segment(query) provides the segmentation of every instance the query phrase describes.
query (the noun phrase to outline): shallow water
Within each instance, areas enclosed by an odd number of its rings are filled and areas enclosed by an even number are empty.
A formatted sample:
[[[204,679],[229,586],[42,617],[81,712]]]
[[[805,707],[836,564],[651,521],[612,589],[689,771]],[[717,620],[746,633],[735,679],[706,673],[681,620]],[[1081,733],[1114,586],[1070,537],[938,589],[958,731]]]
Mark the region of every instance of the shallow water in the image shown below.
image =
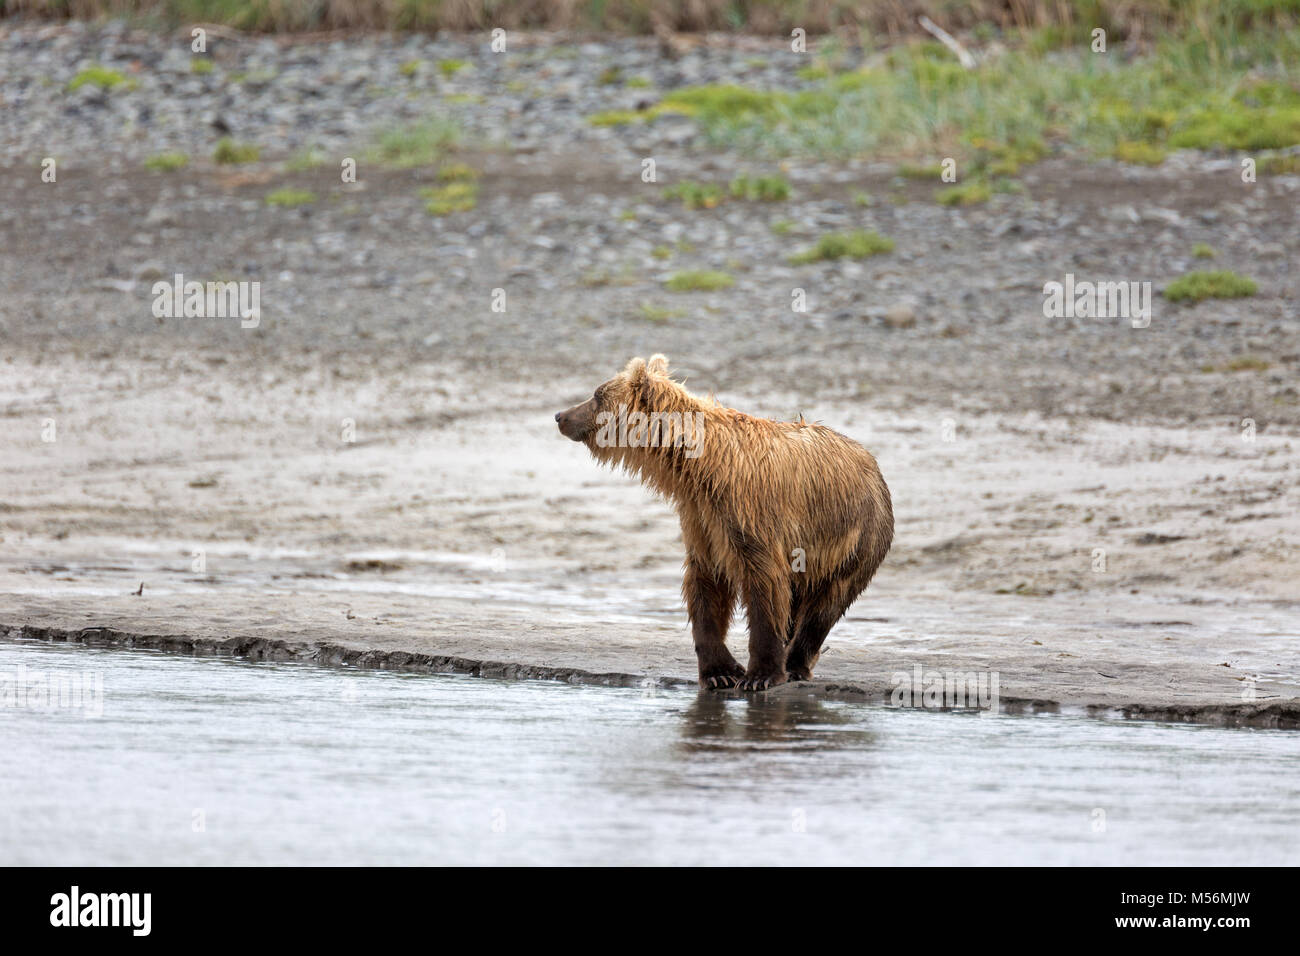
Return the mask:
[[[1294,864],[1300,861],[1300,780],[1296,733],[1055,716],[975,716],[829,702],[744,700],[677,690],[613,688],[333,669],[21,642],[0,644],[0,686],[25,666],[24,679],[91,676],[91,690],[102,680],[102,716],[92,695],[74,707],[0,706],[0,864],[834,863],[839,864]]]

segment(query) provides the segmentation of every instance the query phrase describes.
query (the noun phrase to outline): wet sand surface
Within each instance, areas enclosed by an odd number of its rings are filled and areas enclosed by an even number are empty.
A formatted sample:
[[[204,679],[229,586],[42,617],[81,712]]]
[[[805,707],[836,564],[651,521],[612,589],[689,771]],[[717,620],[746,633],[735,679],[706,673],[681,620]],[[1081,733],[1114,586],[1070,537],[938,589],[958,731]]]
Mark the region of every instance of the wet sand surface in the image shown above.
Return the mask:
[[[446,373],[429,367],[366,394],[350,389],[313,398],[314,421],[273,389],[250,404],[251,384],[182,372],[144,396],[122,396],[115,383],[59,387],[57,442],[25,442],[4,463],[6,531],[0,573],[0,625],[61,639],[390,666],[497,673],[630,683],[644,679],[691,680],[695,663],[680,596],[680,541],[673,511],[625,476],[598,469],[584,450],[554,433],[549,408],[528,407],[527,387],[468,388],[459,400],[474,407],[442,424],[411,428],[400,423],[428,381],[446,381]],[[869,408],[850,406],[817,411],[874,449],[894,490],[898,519],[897,543],[876,581],[832,633],[815,684],[780,689],[888,700],[895,674],[914,670],[998,672],[1004,705],[1034,708],[1097,707],[1165,717],[1284,726],[1296,721],[1300,666],[1291,584],[1294,488],[1271,494],[1289,442],[1260,436],[1251,444],[1211,431],[980,416],[948,443],[939,436],[940,411],[873,417]],[[64,364],[59,381],[101,382],[112,373]],[[332,425],[346,416],[357,421],[356,443],[339,442]],[[744,649],[744,619],[738,617],[730,640]],[[28,398],[48,401],[49,385]]]

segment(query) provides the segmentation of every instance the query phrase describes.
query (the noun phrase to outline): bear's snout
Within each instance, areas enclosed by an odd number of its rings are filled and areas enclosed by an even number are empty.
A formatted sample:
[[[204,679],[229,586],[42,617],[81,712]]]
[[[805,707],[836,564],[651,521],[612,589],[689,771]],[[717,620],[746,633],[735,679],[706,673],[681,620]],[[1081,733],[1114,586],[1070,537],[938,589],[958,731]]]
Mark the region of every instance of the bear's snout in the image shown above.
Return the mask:
[[[594,399],[556,413],[555,418],[561,433],[571,440],[580,442],[585,440],[593,425],[596,410]]]

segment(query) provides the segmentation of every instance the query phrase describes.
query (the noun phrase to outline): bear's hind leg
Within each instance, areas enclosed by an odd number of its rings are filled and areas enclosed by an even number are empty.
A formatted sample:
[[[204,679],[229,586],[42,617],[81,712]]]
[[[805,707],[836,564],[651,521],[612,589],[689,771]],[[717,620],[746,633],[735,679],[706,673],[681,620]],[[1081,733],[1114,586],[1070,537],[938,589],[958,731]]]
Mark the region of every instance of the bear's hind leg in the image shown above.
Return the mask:
[[[814,667],[820,655],[820,649],[838,617],[832,617],[819,608],[807,611],[793,641],[788,648],[785,667],[790,681],[804,681],[811,680]]]
[[[794,638],[787,651],[786,666],[790,681],[810,680],[822,647],[830,631],[845,613],[870,579],[870,572],[861,568],[854,579],[841,578],[831,581],[819,588],[803,605],[803,613]]]
[[[699,681],[701,688],[727,688],[737,685],[744,674],[744,670],[727,648],[725,641],[736,596],[734,587],[710,574],[693,561],[689,560],[683,586],[697,656]]]

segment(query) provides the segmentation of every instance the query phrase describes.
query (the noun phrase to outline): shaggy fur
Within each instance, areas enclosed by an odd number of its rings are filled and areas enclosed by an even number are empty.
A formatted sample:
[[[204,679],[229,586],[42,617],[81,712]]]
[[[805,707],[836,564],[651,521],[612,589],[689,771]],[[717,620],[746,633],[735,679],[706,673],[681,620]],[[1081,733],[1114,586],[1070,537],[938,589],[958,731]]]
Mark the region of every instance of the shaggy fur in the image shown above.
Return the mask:
[[[692,627],[701,686],[761,690],[791,680],[809,680],[827,634],[869,582],[891,546],[893,532],[892,499],[873,456],[855,442],[821,425],[758,419],[694,395],[669,378],[666,357],[657,354],[648,361],[634,357],[621,374],[601,385],[590,400],[555,415],[562,434],[586,445],[597,460],[627,470],[673,503],[680,519],[686,551],[683,591]],[[617,416],[622,405],[636,424],[636,411],[665,421],[703,424],[702,435],[670,427],[626,430],[630,440],[612,444],[604,413]],[[750,632],[748,669],[741,667],[724,644],[736,598],[745,604]]]

